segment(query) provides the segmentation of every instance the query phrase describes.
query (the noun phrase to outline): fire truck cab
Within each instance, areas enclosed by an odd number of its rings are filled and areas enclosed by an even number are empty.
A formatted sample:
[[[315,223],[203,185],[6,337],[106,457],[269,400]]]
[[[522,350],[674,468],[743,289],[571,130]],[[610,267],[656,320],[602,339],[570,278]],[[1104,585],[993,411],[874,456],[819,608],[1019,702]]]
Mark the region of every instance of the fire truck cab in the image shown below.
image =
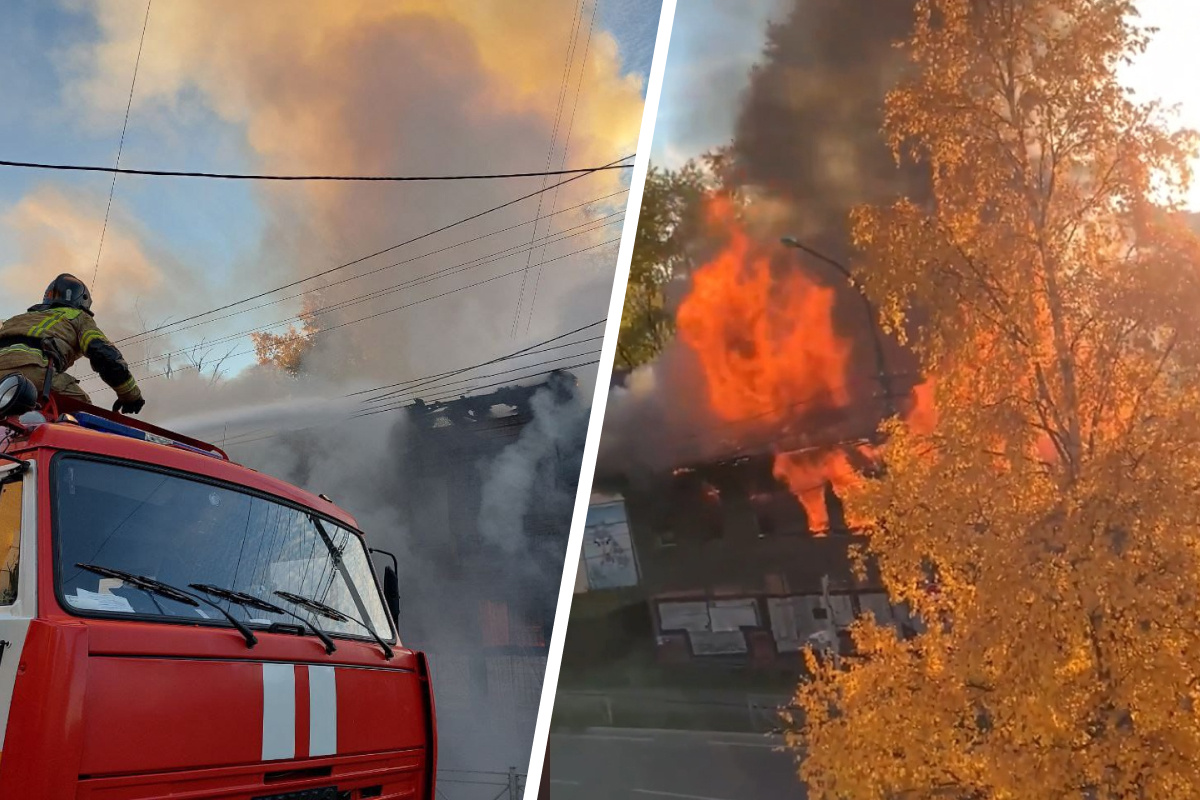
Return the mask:
[[[0,798],[296,800],[357,800],[361,798],[434,798],[437,730],[426,656],[401,645],[395,624],[398,595],[395,568],[385,570],[382,592],[362,533],[351,516],[327,500],[234,463],[217,447],[64,398],[29,402],[29,383],[10,375],[0,385]]]

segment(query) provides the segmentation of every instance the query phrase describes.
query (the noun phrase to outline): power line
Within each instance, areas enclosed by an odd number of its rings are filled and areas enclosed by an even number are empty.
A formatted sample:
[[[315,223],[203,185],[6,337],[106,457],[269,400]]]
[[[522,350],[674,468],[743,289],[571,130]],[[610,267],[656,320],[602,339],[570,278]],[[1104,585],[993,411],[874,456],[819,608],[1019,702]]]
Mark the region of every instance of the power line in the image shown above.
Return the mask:
[[[606,323],[608,319],[601,319],[527,347],[499,357],[470,366],[421,378],[417,378],[351,393],[346,397],[351,397],[415,383],[458,374],[493,364],[535,351],[540,347],[559,341],[569,336]]]
[[[44,170],[97,172],[127,175],[204,178],[234,180],[277,181],[380,182],[444,182],[474,180],[494,180],[569,175],[582,175],[608,170],[631,169],[633,164],[610,164],[601,166],[550,171],[447,175],[367,176],[333,175],[280,175],[200,172],[138,169],[127,169],[86,165],[57,164],[6,160],[0,160],[0,166]]]
[[[454,373],[444,374],[433,379],[420,382],[408,387],[387,392],[360,401],[365,405],[386,401],[398,396],[429,388],[431,386],[438,389],[436,385],[445,379],[470,370],[461,370]],[[582,344],[588,344],[604,340],[602,335],[565,343],[541,347],[523,354],[528,355],[541,354]]]
[[[138,71],[140,63],[152,0],[147,0],[147,4],[131,84],[113,173],[100,240],[93,273],[92,288],[94,292],[102,252],[113,199],[119,166],[126,134]]]
[[[570,71],[571,64],[578,36],[578,28],[581,23],[583,6],[586,0],[579,0],[572,20],[567,53],[564,65],[551,139],[547,150],[545,170],[549,170],[557,139]],[[516,305],[511,335],[515,336],[517,323],[525,289],[525,276],[523,275],[521,286]],[[531,247],[536,236],[545,194],[539,196],[530,243]],[[527,256],[526,271],[532,255],[532,249]],[[545,189],[545,180],[543,180],[543,189]]]
[[[605,318],[578,327],[501,356],[469,366],[430,375],[408,379],[404,381],[351,392],[343,397],[350,398],[400,386],[421,386],[437,380],[462,374],[466,372],[523,356],[536,354],[553,348],[547,347],[568,337],[607,323]],[[568,345],[579,344],[595,339],[568,343]],[[363,404],[370,401],[364,399]]]
[[[320,291],[379,273],[438,254],[452,250],[469,243],[475,242],[509,230],[529,224],[528,220],[497,231],[494,231],[429,252],[322,285],[315,291]],[[163,332],[139,338],[143,334],[136,334],[120,341],[122,344],[141,345],[152,340],[184,331],[260,309],[265,308],[305,296],[310,292],[306,291],[274,300],[208,319],[192,323],[168,332]],[[509,247],[455,266],[458,267],[488,258],[497,257],[507,257],[515,253],[504,255],[505,251],[513,249]],[[567,230],[575,230],[618,215],[623,212],[614,213],[573,226]],[[435,277],[455,268],[450,266],[413,280]],[[625,192],[617,192],[598,199],[604,199]],[[589,205],[593,200],[578,205],[573,208]],[[284,322],[292,322],[302,318],[298,316]],[[323,313],[325,308],[310,313]],[[564,241],[568,236],[555,241]],[[543,240],[544,244],[552,243]],[[138,339],[131,343],[130,339]]]
[[[582,174],[577,175],[544,188],[518,197],[474,214],[358,258],[251,296],[150,329],[118,341],[118,345],[136,337],[166,329],[229,309],[347,268],[372,258],[422,240],[495,212],[555,188],[580,179],[601,169],[610,167],[635,156],[627,155],[599,168],[593,168]]]
[[[594,349],[589,351],[571,354],[541,361],[536,363],[512,367],[496,372],[469,377],[448,382],[441,382],[402,392],[397,394],[410,394],[414,392],[427,393],[443,393],[453,387],[483,379],[501,377],[528,369],[599,354],[599,350]],[[409,400],[416,400],[415,396],[395,399],[392,405],[376,406],[362,411],[358,415],[366,415],[402,407]],[[566,346],[586,343],[584,342],[573,342]],[[473,391],[480,387],[472,387],[469,391]]]
[[[427,379],[413,379],[426,382],[420,385],[432,392],[440,393],[457,386],[488,378],[503,376],[560,362],[599,354],[600,350],[593,350],[553,358],[510,368],[502,371],[448,382],[438,376],[433,376]],[[355,412],[345,419],[353,419],[363,416],[369,416],[374,411],[386,411],[411,405],[403,400],[415,401],[420,397],[394,401],[395,405],[388,407],[380,407],[364,409]],[[526,355],[539,354],[550,350],[601,341],[603,337],[594,337],[590,339],[581,340],[539,350],[532,351]],[[229,441],[234,444],[245,442],[247,437],[268,429],[260,427],[238,433]],[[527,375],[516,376],[501,382],[511,384],[516,381],[547,374],[547,370]],[[477,390],[479,386],[469,386],[464,389],[456,389],[457,392],[467,393]],[[563,370],[578,367],[578,364],[568,367],[558,367],[554,369]],[[597,362],[585,362],[585,366]],[[361,401],[365,406],[369,401]],[[307,430],[316,425],[301,429]],[[227,432],[223,432],[223,436],[227,436]],[[406,391],[418,391],[415,389]],[[444,402],[440,400],[433,402]]]
[[[405,289],[417,286],[503,260],[519,253],[501,250],[497,254],[482,257],[440,270],[427,276],[412,279],[337,302],[309,313],[312,317],[340,310]],[[263,332],[304,319],[305,313],[277,321],[188,346],[131,363],[130,366],[148,366],[153,362],[185,354],[199,347],[216,345],[236,340],[248,335]],[[597,231],[618,223],[622,220],[618,219],[561,237],[558,241]],[[594,248],[585,248],[564,254],[553,260],[557,260],[584,252]],[[86,376],[81,380],[89,380],[97,376],[93,373]],[[592,225],[598,220],[591,220],[583,225]],[[600,221],[623,213],[616,212]],[[497,277],[515,274],[518,270]]]
[[[547,370],[513,379],[471,387],[466,391],[432,400],[433,404],[444,403],[478,390],[503,385],[513,385],[515,380],[525,380],[556,372],[565,372],[597,364],[599,359]],[[228,443],[232,446],[252,444],[285,435],[299,433],[327,426],[329,422],[325,421],[317,424],[286,430],[277,430],[263,436],[247,439],[235,437]],[[390,408],[358,412],[338,421],[348,422],[411,406],[413,402]],[[409,447],[404,452],[410,452],[415,448]],[[537,365],[528,365],[528,369]]]
[[[482,389],[513,384],[512,379],[485,384],[472,386],[468,391],[458,392],[451,395],[446,395],[436,398],[430,402],[434,404],[444,403],[465,396],[470,392],[478,391]],[[523,376],[523,379],[558,372],[565,372],[597,364],[600,360],[593,360],[556,368],[531,375]],[[357,417],[369,416],[406,406],[400,405],[393,408],[383,408],[360,412]],[[594,353],[586,353],[578,354],[579,358],[600,352],[595,350]]]
[[[517,274],[522,270],[517,269],[488,278],[409,303],[316,331],[314,337],[319,336],[372,319],[463,291]],[[548,261],[557,261],[619,242],[619,237],[558,256]],[[171,370],[137,379],[142,382],[171,374]],[[255,353],[253,349],[228,354],[225,358],[229,358]],[[84,379],[95,378],[94,374]],[[184,366],[181,371],[187,370]]]
[[[586,70],[587,59],[590,52],[590,43],[593,37],[598,8],[599,0],[593,0],[593,10],[583,56],[573,104],[563,149],[561,164],[564,165],[568,156],[574,121],[578,106],[584,74]],[[537,275],[530,304],[526,328],[527,334],[532,324],[541,275],[545,252],[543,248],[542,257],[537,266]],[[553,210],[557,205],[559,191],[555,188],[551,206],[553,217]],[[524,280],[522,286],[522,296],[524,287]],[[549,228],[553,228],[552,222]]]

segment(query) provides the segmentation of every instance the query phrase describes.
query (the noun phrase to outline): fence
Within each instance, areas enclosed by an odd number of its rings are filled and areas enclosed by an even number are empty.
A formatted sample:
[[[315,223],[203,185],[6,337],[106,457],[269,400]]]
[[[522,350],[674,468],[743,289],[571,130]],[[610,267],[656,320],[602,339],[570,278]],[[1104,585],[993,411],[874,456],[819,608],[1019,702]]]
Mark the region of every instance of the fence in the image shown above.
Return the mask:
[[[526,777],[524,771],[527,767],[545,668],[546,656],[532,656],[492,654],[481,661],[475,654],[441,652],[431,657],[439,735],[438,800],[521,800]]]
[[[590,691],[560,690],[556,693],[552,724],[558,729],[576,729],[590,727],[613,727],[683,729],[759,733],[777,733],[782,725],[781,712],[790,708],[791,697],[776,695],[706,692],[675,693],[628,690]]]
[[[439,769],[437,781],[437,800],[522,800],[527,776],[525,773],[518,773],[516,767],[512,767],[506,772],[471,770]]]

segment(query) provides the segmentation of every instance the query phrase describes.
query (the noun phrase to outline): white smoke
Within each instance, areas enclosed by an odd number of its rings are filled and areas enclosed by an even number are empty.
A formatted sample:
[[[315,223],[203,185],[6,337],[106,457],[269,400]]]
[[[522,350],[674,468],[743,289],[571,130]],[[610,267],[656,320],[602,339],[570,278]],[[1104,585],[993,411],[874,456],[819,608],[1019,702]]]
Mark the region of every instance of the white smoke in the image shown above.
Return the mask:
[[[572,447],[582,424],[586,426],[586,412],[575,395],[559,399],[551,390],[542,389],[532,399],[533,420],[522,430],[518,440],[489,462],[480,466],[485,479],[482,486],[479,528],[483,536],[509,553],[516,553],[529,547],[528,533],[524,523],[536,503],[545,508],[574,504],[574,494],[557,485],[558,456],[564,450]]]

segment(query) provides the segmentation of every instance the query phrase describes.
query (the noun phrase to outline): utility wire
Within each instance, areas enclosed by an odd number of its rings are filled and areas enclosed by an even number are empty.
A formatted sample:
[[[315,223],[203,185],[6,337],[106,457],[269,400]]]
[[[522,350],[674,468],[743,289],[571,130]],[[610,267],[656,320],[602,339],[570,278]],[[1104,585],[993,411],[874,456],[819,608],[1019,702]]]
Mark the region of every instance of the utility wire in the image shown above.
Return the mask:
[[[579,0],[576,7],[569,36],[569,43],[560,84],[560,88],[551,139],[547,150],[545,170],[549,170],[557,139],[571,66],[578,36],[578,29],[582,19],[582,11],[585,0]],[[515,310],[511,335],[515,336],[517,323],[525,289],[525,277],[523,276]],[[543,194],[539,196],[530,243],[531,247],[536,236],[544,198]],[[527,257],[526,271],[532,254],[532,249]],[[543,179],[543,190],[547,187]]]
[[[379,273],[469,244],[529,224],[528,220],[497,231],[494,231],[429,252],[322,285],[314,291],[321,291]],[[141,345],[153,340],[260,309],[265,308],[305,296],[310,292],[306,290],[301,292],[186,325],[167,332],[161,332],[141,338],[142,334],[136,334],[120,341],[123,344]],[[482,259],[495,257],[507,257],[513,253],[502,255],[513,247],[509,247],[493,253],[455,266],[462,266]],[[614,213],[578,224],[565,230],[571,231],[617,215],[624,212]],[[436,276],[456,268],[451,266],[414,280]],[[597,201],[593,200],[578,205],[572,208],[579,208]],[[618,192],[598,199],[605,199],[623,192]],[[287,321],[295,321],[302,317],[293,317]],[[322,313],[324,308],[310,313]],[[563,237],[555,241],[564,241],[567,237]],[[553,243],[542,240],[542,244]]]
[[[96,281],[114,194],[118,171],[127,129],[138,71],[140,63],[152,0],[147,0],[145,15],[128,98],[116,159],[115,165],[112,171],[113,175],[95,263],[92,281],[92,289],[94,292]]]
[[[502,356],[467,367],[441,373],[423,378],[417,378],[351,393],[347,397],[369,394],[380,390],[403,386],[409,386],[433,379],[457,375],[478,368],[490,365],[536,351],[537,349],[586,330],[606,323],[608,319],[601,319],[527,347]],[[380,399],[376,397],[368,400]]]
[[[464,224],[576,180],[634,157],[633,155],[628,155],[598,168],[592,168],[585,172],[539,190],[521,196],[379,250],[375,252],[251,296],[150,329],[118,341],[118,345],[136,337],[166,329],[229,309],[347,268],[372,258],[422,240]]]
[[[278,175],[198,172],[164,170],[130,169],[84,165],[57,164],[8,160],[0,160],[0,166],[44,170],[98,172],[126,175],[205,178],[235,180],[273,181],[386,182],[443,182],[473,180],[489,180],[571,175],[582,175],[608,170],[631,169],[633,164],[610,164],[602,166],[548,171],[479,174],[396,176],[306,175]]]
[[[470,371],[528,355],[532,355],[554,349],[551,345],[573,335],[583,332],[606,323],[607,319],[601,319],[532,344],[507,354],[469,366],[430,375],[408,379],[404,381],[361,390],[344,395],[346,399],[400,386],[421,386],[437,380],[459,375]],[[579,344],[596,340],[595,338],[558,345],[557,347]],[[235,437],[246,434],[236,434]]]
[[[518,378],[485,385],[475,386],[464,392],[451,396],[444,397],[431,401],[434,404],[444,403],[461,397],[478,390],[503,385],[514,385],[514,380],[524,380],[557,372],[565,372],[597,364],[599,359],[547,370]],[[280,430],[255,438],[229,441],[231,446],[244,445],[264,441],[286,435],[300,433],[328,426],[329,422],[325,422],[294,429]],[[409,403],[393,409],[383,409],[355,414],[338,421],[349,422],[390,411],[413,406]],[[410,447],[401,451],[400,455],[413,451],[416,447]],[[501,423],[493,428],[516,427]]]
[[[201,346],[211,346],[237,340],[245,336],[263,332],[302,320],[306,316],[318,316],[340,310],[390,294],[503,260],[518,253],[501,251],[491,256],[486,256],[443,269],[437,272],[330,304],[307,314],[302,314],[188,346],[131,363],[129,367],[144,366],[171,357],[185,354]],[[621,211],[610,216],[622,215],[621,218],[564,236],[556,241],[564,241],[569,238],[597,231],[621,222],[624,216]],[[564,254],[551,261],[585,252],[594,248],[585,248]],[[96,373],[91,373],[82,379],[87,380],[96,377]],[[584,225],[593,225],[598,220],[591,220]],[[497,277],[516,274],[517,270]]]
[[[403,395],[427,389],[431,386],[436,389],[441,382],[454,375],[444,375],[437,378],[417,383],[407,388],[394,390],[360,401],[365,405],[381,402]],[[524,354],[529,355],[545,353],[582,344],[587,344],[602,341],[604,336],[597,336],[570,342],[542,347]]]
[[[556,372],[566,372],[598,363],[598,359],[547,370],[490,384],[472,386],[453,395],[443,396],[429,402],[435,405],[459,398],[481,389],[504,385],[512,386],[517,381],[538,377]],[[260,428],[242,435],[233,437],[229,442],[230,446],[243,445],[279,437],[285,435],[299,433],[328,426],[328,420],[323,422],[299,428],[273,431],[265,435],[248,439],[244,437],[263,429]],[[411,402],[391,408],[378,409],[357,412],[338,421],[347,422],[415,405]],[[533,368],[541,365],[531,364],[524,368]],[[411,447],[404,452],[412,451]],[[587,353],[579,356],[586,357]]]
[[[445,403],[465,396],[471,392],[478,391],[482,389],[508,385],[513,385],[513,379],[473,386],[467,391],[463,391],[435,398],[431,403],[436,404]],[[558,367],[531,375],[524,376],[523,379],[556,372],[565,372],[596,364],[600,361],[596,359],[562,367]],[[408,403],[386,408],[378,408],[360,412],[353,418],[359,418],[378,414],[407,407]],[[585,357],[595,353],[581,353],[578,357]]]
[[[518,274],[522,270],[516,269],[428,297],[326,328],[317,331],[313,337],[321,336],[333,331],[341,329],[372,319],[421,304]],[[561,255],[547,261],[556,261],[620,242],[619,237]],[[171,370],[139,378],[139,383],[171,374]],[[226,358],[230,358],[255,353],[254,349],[227,354]],[[179,371],[184,371],[189,367],[182,367]],[[88,379],[96,377],[93,373]]]
[[[582,83],[585,72],[599,4],[599,0],[594,0],[591,19],[578,79],[576,87],[575,96],[564,142],[561,164],[564,165],[568,156],[574,121],[576,114],[581,93]],[[531,329],[542,272],[542,266],[545,254],[544,247],[537,268],[537,274],[530,303],[526,327],[526,334]],[[559,191],[556,187],[552,197],[551,210],[552,217],[557,204]],[[524,292],[524,278],[522,288],[522,297]],[[553,229],[552,221],[548,226]]]
[[[599,350],[594,349],[589,351],[576,353],[544,360],[536,363],[512,367],[498,372],[476,375],[447,382],[443,381],[416,389],[406,390],[403,394],[411,395],[415,393],[428,394],[441,394],[451,388],[483,379],[501,377],[528,369],[599,354]],[[406,404],[410,400],[414,400],[419,398],[410,397],[391,398],[393,405],[374,406],[360,413],[366,414],[399,407]],[[571,345],[582,344],[586,342],[572,342]]]

